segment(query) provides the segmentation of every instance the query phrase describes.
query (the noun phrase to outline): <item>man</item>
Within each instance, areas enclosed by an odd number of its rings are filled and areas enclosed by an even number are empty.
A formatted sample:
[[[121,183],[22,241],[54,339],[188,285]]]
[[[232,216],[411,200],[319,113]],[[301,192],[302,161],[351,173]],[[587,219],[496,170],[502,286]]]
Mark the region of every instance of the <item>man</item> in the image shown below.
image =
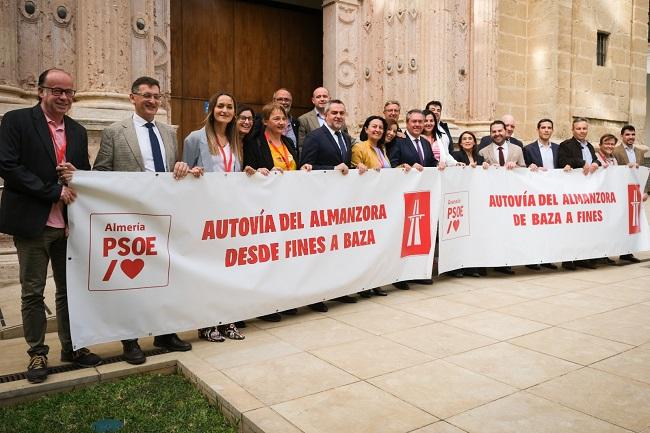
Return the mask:
[[[297,138],[299,134],[299,124],[297,120],[292,117],[289,113],[291,108],[292,102],[292,95],[288,90],[284,88],[280,88],[274,92],[273,97],[273,101],[283,106],[286,112],[287,116],[287,124],[283,133],[283,135],[287,136],[293,141],[297,149],[299,144]]]
[[[506,127],[503,121],[497,120],[490,124],[490,143],[478,152],[489,165],[497,165],[505,167],[507,169],[512,169],[516,167],[524,167],[526,166],[522,149],[519,146],[513,145],[507,139]]]
[[[405,135],[399,126],[399,120],[401,109],[400,103],[396,100],[389,100],[385,102],[383,112],[384,117],[387,121],[392,119],[398,126],[397,133],[397,137],[401,138],[405,138]]]
[[[132,172],[160,172],[173,171],[176,179],[184,178],[190,171],[187,164],[177,159],[177,151],[176,134],[172,127],[154,119],[161,103],[162,96],[159,83],[156,79],[144,76],[134,80],[129,98],[134,107],[135,113],[127,119],[114,123],[103,131],[99,150],[92,170]],[[192,345],[182,340],[174,333],[154,337],[154,346],[164,348],[171,351],[191,351]],[[144,363],[146,358],[136,339],[132,340],[123,340],[124,357],[127,362],[135,365]],[[200,174],[201,169],[193,169],[192,172],[195,176]]]
[[[507,135],[505,122],[497,120],[490,123],[490,134],[491,142],[478,153],[484,158],[485,162],[491,165],[496,165],[504,167],[509,170],[519,167],[525,167],[525,162],[522,149],[518,146],[511,143],[506,139]],[[494,267],[495,271],[509,275],[515,274],[510,266]]]
[[[442,104],[440,101],[434,100],[426,104],[426,109],[432,112],[435,116],[438,127],[436,131],[436,136],[441,140],[442,144],[448,148],[450,153],[454,151],[454,142],[447,123],[442,121],[441,122]]]
[[[307,134],[323,126],[325,122],[325,115],[324,113],[325,107],[330,100],[329,91],[323,87],[318,87],[313,91],[311,100],[314,106],[314,109],[302,115],[298,119],[299,126],[298,133],[298,141],[301,147]]]
[[[621,144],[615,147],[613,154],[619,165],[626,165],[633,164],[637,167],[644,162],[644,152],[640,149],[634,147],[636,136],[635,126],[629,125],[625,125],[621,130]],[[632,254],[625,254],[620,256],[620,259],[634,263],[638,263],[641,261]]]
[[[18,258],[21,287],[21,310],[25,340],[29,346],[28,353],[30,357],[26,375],[29,383],[40,383],[48,377],[47,358],[49,347],[45,344],[46,322],[44,294],[48,264],[51,263],[56,290],[55,300],[58,334],[61,344],[61,360],[82,367],[92,367],[101,363],[101,358],[84,348],[73,350],[70,332],[66,280],[67,217],[66,206],[75,200],[76,194],[67,184],[74,169],[89,170],[86,129],[66,115],[71,106],[75,92],[71,75],[61,69],[50,69],[43,72],[38,79],[38,104],[33,107],[7,112],[0,126],[0,175],[6,182],[0,206],[0,231],[13,236]]]
[[[560,143],[558,151],[558,161],[559,167],[566,169],[572,169],[581,168],[585,175],[592,173],[600,166],[593,147],[587,140],[588,130],[588,120],[579,116],[572,121],[572,133],[573,137]],[[583,260],[574,262],[569,261],[561,263],[563,268],[569,270],[576,270],[576,266],[592,269],[596,268],[592,260]]]
[[[554,125],[551,119],[545,118],[538,121],[537,125],[538,139],[524,147],[524,158],[527,166],[534,171],[538,169],[549,170],[560,168],[558,162],[558,151],[559,145],[550,141],[554,129]],[[536,264],[526,266],[530,269],[538,270],[542,267],[553,269],[557,269],[556,265],[552,263],[544,263],[540,265]]]
[[[343,175],[347,175],[351,166],[351,150],[352,144],[350,138],[341,131],[345,123],[346,108],[342,100],[334,99],[327,103],[324,110],[325,122],[323,126],[313,131],[307,135],[303,144],[303,150],[300,156],[300,166],[310,164],[313,170],[339,170]],[[316,311],[325,312],[329,309],[322,301],[309,306]],[[356,299],[350,296],[342,296],[335,300],[346,303],[356,303]],[[358,164],[357,168],[362,175],[368,169],[362,164]]]
[[[417,109],[412,109],[407,112],[406,117],[406,133],[404,137],[396,137],[393,144],[390,149],[389,158],[392,167],[400,167],[410,171],[411,167],[421,172],[426,167],[436,167],[438,163],[434,156],[429,142],[421,136],[424,125],[424,116],[421,110]],[[397,288],[403,290],[409,290],[410,288],[407,281],[401,281],[392,284]],[[424,279],[420,280],[412,280],[411,282],[422,284],[432,284],[432,279]]]
[[[516,144],[518,146],[523,149],[523,143],[516,138],[512,136],[515,128],[515,121],[514,117],[510,114],[506,114],[502,117],[501,121],[505,126],[505,139],[510,143]],[[492,140],[491,136],[486,136],[481,139],[479,146],[479,151],[490,144]]]

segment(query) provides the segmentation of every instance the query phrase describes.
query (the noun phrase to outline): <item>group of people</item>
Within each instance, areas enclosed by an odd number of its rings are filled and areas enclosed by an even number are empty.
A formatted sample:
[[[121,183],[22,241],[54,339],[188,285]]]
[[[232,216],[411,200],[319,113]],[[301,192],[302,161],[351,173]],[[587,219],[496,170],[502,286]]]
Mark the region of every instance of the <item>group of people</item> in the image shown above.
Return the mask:
[[[479,141],[472,131],[462,132],[455,143],[446,123],[441,120],[442,104],[433,100],[423,109],[410,109],[405,116],[405,131],[399,125],[401,106],[397,100],[386,101],[382,115],[372,115],[365,120],[358,140],[350,136],[346,124],[346,106],[341,100],[331,99],[327,89],[319,86],[312,94],[313,109],[297,118],[291,116],[292,95],[286,88],[277,89],[270,102],[257,113],[250,107],[238,105],[232,95],[219,92],[210,98],[206,117],[201,128],[190,133],[184,140],[182,153],[178,152],[176,134],[172,127],[155,119],[163,97],[158,80],[142,76],[133,82],[129,98],[134,107],[133,115],[103,130],[99,151],[92,167],[89,163],[86,129],[66,115],[75,95],[72,76],[61,69],[48,69],[38,79],[38,104],[33,107],[8,112],[0,125],[0,176],[6,181],[0,209],[0,231],[13,236],[19,260],[23,327],[30,358],[26,377],[32,384],[46,380],[48,347],[45,343],[46,318],[43,294],[49,261],[52,267],[56,290],[56,308],[62,360],[86,367],[98,365],[102,359],[85,348],[73,350],[70,336],[66,288],[66,268],[67,206],[77,195],[68,184],[76,170],[143,172],[172,172],[177,180],[190,175],[200,177],[206,172],[244,172],[251,176],[295,170],[339,170],[344,176],[354,167],[361,174],[370,169],[378,170],[398,167],[406,171],[460,165],[487,168],[494,164],[507,168],[528,167],[532,170],[567,169],[581,168],[587,175],[602,166],[627,164],[635,167],[644,160],[642,152],[634,147],[635,129],[629,125],[622,128],[620,145],[616,145],[617,137],[607,134],[601,138],[598,153],[587,140],[588,122],[580,117],[573,122],[573,137],[559,144],[551,142],[554,122],[544,118],[537,124],[538,140],[525,146],[513,136],[515,120],[510,114],[490,124],[490,134]],[[199,337],[214,342],[244,339],[240,330],[245,321],[198,329]],[[174,333],[154,337],[153,345],[173,351],[188,351],[193,346]],[[131,364],[142,364],[147,359],[137,340],[123,340],[124,359]],[[454,272],[454,276],[480,276],[484,269],[465,269]],[[359,293],[362,297],[387,296],[380,287]],[[591,261],[562,264],[567,269],[594,266]],[[260,317],[271,322],[282,320],[280,312]],[[324,302],[308,306],[322,313],[329,309]],[[355,295],[335,299],[347,303],[357,302]],[[400,289],[409,290],[409,281],[394,283]],[[631,254],[620,258],[634,263],[639,261]],[[512,274],[512,268],[507,267],[496,270]],[[430,285],[432,279],[413,281]],[[296,314],[295,308],[281,314]]]

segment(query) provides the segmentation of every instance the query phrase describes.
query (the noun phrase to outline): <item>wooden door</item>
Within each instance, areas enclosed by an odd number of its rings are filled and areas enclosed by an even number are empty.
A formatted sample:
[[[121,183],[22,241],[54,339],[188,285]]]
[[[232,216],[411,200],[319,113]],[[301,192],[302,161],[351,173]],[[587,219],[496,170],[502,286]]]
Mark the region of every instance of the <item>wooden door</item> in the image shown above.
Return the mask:
[[[311,95],[314,88],[322,84],[322,11],[285,5],[268,1],[262,3],[238,0],[171,0],[171,106],[173,123],[179,126],[178,134],[179,144],[192,131],[199,128],[205,116],[205,102],[216,92],[232,93],[238,104],[247,104],[257,111],[265,104],[271,101],[273,92],[280,87],[288,88],[293,97],[292,116],[296,117],[312,108]]]

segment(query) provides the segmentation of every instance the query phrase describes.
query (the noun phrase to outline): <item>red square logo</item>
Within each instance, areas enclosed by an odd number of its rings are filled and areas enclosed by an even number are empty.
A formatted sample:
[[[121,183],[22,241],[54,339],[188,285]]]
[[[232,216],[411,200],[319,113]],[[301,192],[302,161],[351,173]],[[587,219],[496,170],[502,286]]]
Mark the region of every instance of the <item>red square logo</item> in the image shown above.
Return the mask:
[[[422,192],[410,192],[404,194],[404,215],[401,257],[416,255],[424,255],[429,254],[431,247],[431,227],[430,204],[430,191]]]
[[[641,232],[640,221],[640,214],[641,210],[642,196],[639,184],[628,184],[628,222],[629,234],[635,234]]]

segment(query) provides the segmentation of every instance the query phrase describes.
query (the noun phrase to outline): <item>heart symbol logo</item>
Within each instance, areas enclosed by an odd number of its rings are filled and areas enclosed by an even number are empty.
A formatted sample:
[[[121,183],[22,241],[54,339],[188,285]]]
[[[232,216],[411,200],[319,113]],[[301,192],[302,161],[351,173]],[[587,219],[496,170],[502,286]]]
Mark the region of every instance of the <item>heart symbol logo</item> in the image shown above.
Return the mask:
[[[460,223],[460,220],[454,220],[452,224],[453,224],[454,231],[457,231],[459,227]]]
[[[134,279],[142,270],[144,266],[144,261],[141,259],[129,260],[131,259],[125,259],[121,262],[120,266],[125,275],[131,279]]]

